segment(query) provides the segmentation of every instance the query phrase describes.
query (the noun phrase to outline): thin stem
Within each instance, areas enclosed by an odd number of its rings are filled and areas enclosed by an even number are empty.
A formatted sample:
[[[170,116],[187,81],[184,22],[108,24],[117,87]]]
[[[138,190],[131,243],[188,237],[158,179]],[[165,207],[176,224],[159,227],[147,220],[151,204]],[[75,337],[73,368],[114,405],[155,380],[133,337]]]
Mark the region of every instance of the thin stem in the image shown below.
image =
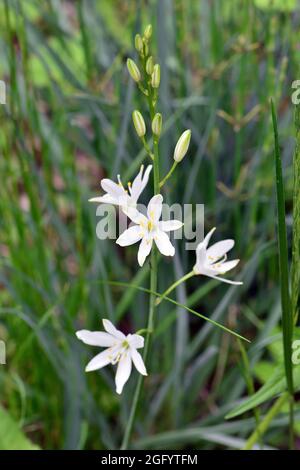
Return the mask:
[[[240,340],[238,340],[238,343],[241,354],[242,361],[244,372],[244,376],[247,387],[248,393],[250,396],[254,395],[255,391],[253,379],[252,380],[250,365],[248,357],[244,346]],[[260,428],[259,427],[260,417],[260,412],[258,407],[255,407],[253,411],[255,420],[256,422],[256,429]],[[262,440],[260,435],[259,437],[259,442],[262,447]]]
[[[293,395],[290,395],[289,398],[289,448],[290,450],[294,450],[295,449],[295,445],[294,426],[294,399]]]
[[[146,141],[145,137],[141,137],[143,138],[141,139],[144,147],[148,155],[151,159],[152,160],[154,160],[154,156],[153,153],[152,153],[150,148]]]
[[[166,296],[165,295],[164,299],[182,309],[184,309],[202,319],[230,334],[251,344],[251,341],[226,327],[220,323],[217,322],[208,317],[207,317],[192,309],[183,304],[176,301]],[[129,283],[120,282],[116,281],[96,281],[96,284],[106,284],[123,287],[128,288],[133,288],[146,293],[152,294],[156,297],[161,297],[160,293],[152,291],[149,289]],[[150,332],[153,333],[153,331]]]
[[[173,283],[160,297],[156,299],[156,305],[159,305],[164,298],[179,285],[195,275],[194,271],[191,271]]]
[[[279,397],[264,418],[259,425],[248,439],[243,449],[244,450],[251,450],[255,444],[263,435],[267,430],[270,424],[285,403],[290,397],[289,392],[285,392],[282,396]]]
[[[147,329],[143,354],[143,359],[146,365],[147,363],[148,353],[150,346],[151,333],[154,329],[155,301],[156,298],[155,293],[157,289],[157,249],[154,245],[151,252],[150,290],[151,292],[149,302],[149,310],[148,321],[146,329]],[[131,408],[128,422],[126,427],[121,449],[125,451],[128,447],[136,414],[140,398],[143,380],[143,376],[139,374],[139,376]],[[160,187],[159,186],[160,177],[159,173],[159,162],[158,139],[157,137],[153,135],[153,176],[154,194],[159,194]],[[151,120],[153,120],[155,112],[156,97],[153,95],[150,81],[147,85],[148,93],[148,102]],[[145,73],[145,59],[143,62],[144,71]]]
[[[172,166],[168,173],[166,175],[162,180],[159,185],[160,187],[161,189],[169,178],[170,178],[174,171],[177,166],[178,162],[174,161]]]

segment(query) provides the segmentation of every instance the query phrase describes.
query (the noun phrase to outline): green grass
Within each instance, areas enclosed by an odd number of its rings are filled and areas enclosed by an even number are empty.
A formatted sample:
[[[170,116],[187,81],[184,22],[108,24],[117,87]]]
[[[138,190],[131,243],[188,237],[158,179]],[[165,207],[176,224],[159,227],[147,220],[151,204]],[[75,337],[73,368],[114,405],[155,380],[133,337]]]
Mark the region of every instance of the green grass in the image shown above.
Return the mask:
[[[69,2],[12,1],[0,1],[0,78],[8,82],[7,106],[0,105],[1,128],[0,133],[0,338],[7,342],[7,365],[0,365],[1,404],[11,422],[34,443],[45,449],[111,449],[120,447],[138,377],[133,374],[121,399],[115,394],[112,368],[85,375],[84,368],[93,351],[77,341],[74,332],[80,328],[99,329],[101,318],[109,318],[126,331],[145,328],[148,315],[149,264],[138,272],[135,247],[120,251],[113,241],[98,241],[95,231],[98,220],[88,198],[97,194],[102,176],[132,178],[145,156],[131,122],[132,109],[140,109],[149,120],[145,105],[127,75],[126,58],[134,57],[133,38],[148,22],[153,22],[154,51],[163,71],[158,109],[163,115],[163,134],[159,145],[162,176],[169,170],[176,141],[184,128],[193,130],[190,151],[163,191],[167,202],[204,203],[206,230],[217,225],[220,238],[235,238],[234,256],[242,260],[232,277],[243,279],[243,287],[230,286],[196,276],[171,294],[176,303],[163,301],[158,310],[149,359],[150,376],[146,379],[131,443],[133,448],[216,449],[242,448],[258,429],[252,410],[228,422],[225,418],[248,394],[250,382],[257,392],[264,384],[255,372],[265,364],[275,367],[269,347],[274,342],[274,328],[282,339],[276,220],[276,181],[274,175],[274,138],[270,118],[269,98],[276,103],[285,200],[287,238],[291,268],[291,304],[297,322],[299,306],[299,109],[295,133],[291,83],[299,77],[299,10],[285,11],[281,1],[279,10],[255,6],[265,2],[237,0],[219,2],[184,0],[142,2],[114,0]],[[262,428],[262,445],[283,449],[288,448],[289,409],[285,407],[269,422],[270,411],[278,398],[272,395],[259,406]],[[175,260],[160,259],[158,289],[161,293],[194,265],[194,254],[178,242]],[[241,374],[241,355],[235,338],[180,307],[180,303],[252,341],[244,344],[252,377]],[[300,406],[295,400],[295,434],[299,437]],[[277,367],[284,371],[283,346],[279,347]],[[119,287],[118,282],[140,286],[141,290]],[[294,159],[294,135],[298,138]],[[149,194],[143,194],[143,202],[147,201]]]

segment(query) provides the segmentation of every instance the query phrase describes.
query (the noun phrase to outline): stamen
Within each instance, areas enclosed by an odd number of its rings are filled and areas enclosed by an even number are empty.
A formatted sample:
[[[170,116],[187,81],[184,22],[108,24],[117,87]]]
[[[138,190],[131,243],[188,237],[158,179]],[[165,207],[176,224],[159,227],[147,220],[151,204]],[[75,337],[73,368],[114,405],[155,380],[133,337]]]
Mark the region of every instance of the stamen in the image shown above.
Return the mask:
[[[118,185],[124,189],[124,187],[121,180],[120,175],[117,175],[118,183]]]

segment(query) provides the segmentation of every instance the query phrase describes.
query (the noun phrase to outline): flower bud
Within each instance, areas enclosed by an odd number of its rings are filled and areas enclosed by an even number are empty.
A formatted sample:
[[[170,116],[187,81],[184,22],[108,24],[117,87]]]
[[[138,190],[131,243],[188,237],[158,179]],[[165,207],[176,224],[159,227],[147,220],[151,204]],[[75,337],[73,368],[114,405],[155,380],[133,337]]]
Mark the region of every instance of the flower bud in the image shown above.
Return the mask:
[[[183,133],[180,137],[176,145],[174,152],[174,161],[179,162],[183,159],[187,152],[189,147],[191,135],[191,130],[187,130],[183,132]]]
[[[158,88],[160,84],[160,65],[158,64],[157,63],[154,67],[153,72],[151,78],[151,84],[153,88]]]
[[[148,75],[152,75],[154,67],[153,61],[153,57],[151,56],[147,59],[146,66],[146,71]]]
[[[132,59],[128,58],[127,61],[127,65],[128,71],[130,75],[135,82],[139,82],[141,79],[141,75],[137,65],[136,64]]]
[[[149,40],[151,38],[152,34],[152,25],[150,24],[149,23],[145,29],[144,34],[145,39]]]
[[[143,44],[143,54],[146,58],[148,56],[149,52],[149,48],[147,42],[144,41]]]
[[[138,52],[141,52],[143,49],[143,41],[140,35],[141,34],[136,34],[135,39],[135,47]]]
[[[136,132],[139,137],[143,137],[144,136],[146,132],[146,128],[144,120],[142,115],[139,111],[135,110],[132,114],[132,117]]]
[[[160,113],[156,113],[153,119],[152,124],[152,128],[153,134],[159,137],[161,133],[162,125],[162,116]]]

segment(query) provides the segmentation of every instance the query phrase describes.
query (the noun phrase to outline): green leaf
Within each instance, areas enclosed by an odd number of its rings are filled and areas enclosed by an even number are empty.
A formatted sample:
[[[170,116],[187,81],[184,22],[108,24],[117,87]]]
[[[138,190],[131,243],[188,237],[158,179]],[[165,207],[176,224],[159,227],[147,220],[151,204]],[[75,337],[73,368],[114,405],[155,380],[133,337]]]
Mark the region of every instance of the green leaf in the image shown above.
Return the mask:
[[[2,407],[0,407],[0,450],[37,450],[40,448],[31,442],[20,429],[18,425],[11,417],[7,411]]]
[[[293,172],[294,176],[293,189],[293,233],[292,256],[291,282],[292,298],[292,309],[295,325],[299,317],[300,298],[300,187],[299,183],[300,179],[300,106],[298,105],[295,112],[296,143],[293,161]]]
[[[277,120],[274,104],[271,99],[271,108],[274,137],[274,150],[276,178],[277,212],[278,226],[277,230],[278,234],[279,264],[279,271],[281,295],[282,317],[283,342],[285,370],[287,385],[289,391],[292,396],[293,393],[293,382],[292,363],[291,359],[292,351],[293,319],[289,289],[289,277],[288,254],[287,235],[286,231],[285,210],[285,199],[280,149],[279,144]]]
[[[284,367],[278,368],[278,366],[274,373],[261,389],[257,391],[254,395],[244,401],[225,416],[226,419],[230,419],[246,412],[262,404],[286,391],[286,381]],[[300,367],[296,366],[293,371],[294,387],[296,391],[300,390]]]
[[[265,384],[271,377],[273,373],[274,369],[274,364],[271,363],[267,361],[261,361],[255,365],[254,368],[254,372],[255,376],[259,381],[260,383]]]

